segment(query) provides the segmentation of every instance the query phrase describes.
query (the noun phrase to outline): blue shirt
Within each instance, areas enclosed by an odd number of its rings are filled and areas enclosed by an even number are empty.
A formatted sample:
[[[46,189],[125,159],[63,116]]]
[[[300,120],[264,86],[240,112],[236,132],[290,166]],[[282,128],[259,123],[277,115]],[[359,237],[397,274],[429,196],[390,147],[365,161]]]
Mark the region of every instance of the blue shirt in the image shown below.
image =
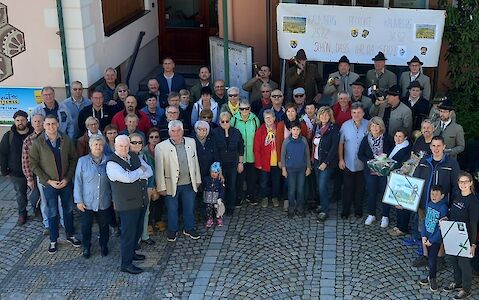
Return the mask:
[[[342,124],[340,131],[340,143],[344,144],[343,158],[345,162],[346,168],[352,172],[362,171],[364,168],[364,164],[358,158],[358,151],[362,140],[367,133],[368,120],[362,119],[359,127],[356,127],[353,120],[351,119]]]
[[[84,203],[87,209],[95,211],[104,210],[110,207],[112,203],[112,197],[110,183],[107,176],[106,171],[107,158],[104,154],[99,164],[94,161],[92,156],[89,154],[79,158],[75,172],[74,189],[74,203]]]
[[[70,113],[73,122],[74,128],[74,136],[76,139],[79,135],[79,131],[78,120],[79,113],[83,108],[92,104],[91,100],[87,98],[82,97],[82,99],[78,102],[73,99],[73,97],[72,97],[65,99],[64,102],[63,102],[68,109]]]

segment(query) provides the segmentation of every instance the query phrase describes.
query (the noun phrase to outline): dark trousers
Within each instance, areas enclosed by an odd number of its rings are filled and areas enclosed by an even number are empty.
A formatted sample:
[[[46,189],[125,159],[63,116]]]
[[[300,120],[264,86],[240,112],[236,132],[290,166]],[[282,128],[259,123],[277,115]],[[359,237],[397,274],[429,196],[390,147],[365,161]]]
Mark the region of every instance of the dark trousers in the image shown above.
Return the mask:
[[[428,257],[429,277],[430,279],[434,279],[436,278],[437,268],[437,264],[438,256],[437,256],[441,246],[441,243],[432,243],[431,246],[427,247],[428,251]]]
[[[458,285],[462,285],[464,291],[469,292],[471,291],[472,281],[472,273],[471,258],[447,255],[448,261],[453,266],[454,274],[454,282]]]
[[[261,170],[260,173],[260,194],[261,198],[269,198],[267,197],[275,198],[279,198],[280,191],[281,172],[279,168],[280,167],[272,166],[269,172]]]
[[[237,171],[237,167],[236,165],[234,166],[224,166],[222,169],[223,175],[225,180],[224,185],[225,183],[225,208],[230,211],[233,211],[234,209],[235,204],[236,200],[236,185]]]
[[[15,195],[18,207],[18,210],[19,216],[23,216],[26,217],[27,215],[27,202],[28,204],[27,195],[27,182],[25,177],[20,177],[10,176],[10,179],[13,184],[14,189],[16,194]]]
[[[384,194],[387,182],[387,177],[383,176],[379,176],[370,174],[369,168],[364,170],[367,192],[367,196],[368,194],[367,200],[368,214],[374,216],[376,215],[377,201],[378,196],[382,196]],[[388,216],[389,214],[390,205],[385,204],[383,207],[383,216]]]
[[[44,195],[46,200],[47,206],[47,212],[50,235],[50,242],[57,242],[59,234],[59,229],[58,200],[59,196],[61,200],[61,204],[63,211],[64,224],[65,228],[66,236],[69,237],[73,236],[74,232],[73,219],[73,213],[72,184],[70,181],[64,188],[60,189],[56,189],[47,184],[43,187]]]
[[[409,221],[411,213],[412,212],[406,209],[396,209],[397,225],[398,229],[402,232],[407,233],[409,232]],[[415,229],[412,230],[417,230],[417,226]]]
[[[153,201],[150,202],[150,208],[149,223],[153,226],[158,222],[162,220],[163,215],[165,212],[165,206],[164,197],[160,197],[160,199]]]
[[[139,209],[124,211],[118,211],[119,215],[121,224],[120,249],[121,257],[121,267],[124,268],[129,267],[133,261],[133,257],[135,253],[135,249],[140,239],[142,233],[145,211],[144,207]]]
[[[349,216],[350,212],[351,205],[353,205],[355,214],[362,216],[362,206],[364,195],[365,187],[363,171],[352,172],[346,168],[343,172],[343,186],[342,209],[342,216]]]
[[[240,200],[235,204],[239,204],[243,199],[248,199],[252,201],[256,201],[255,196],[256,198],[255,192],[257,188],[256,186],[257,180],[257,171],[253,163],[244,163],[244,168],[243,172],[237,175],[237,184],[236,188],[237,192],[237,198]],[[246,181],[247,188],[245,193],[243,187]]]
[[[101,247],[106,247],[108,243],[109,239],[109,225],[111,222],[112,215],[112,211],[109,207],[108,209],[95,211],[91,210],[86,210],[81,213],[81,221],[82,243],[85,248],[90,248],[91,244],[92,227],[93,219],[96,218],[99,228],[99,235],[100,233],[99,243]]]

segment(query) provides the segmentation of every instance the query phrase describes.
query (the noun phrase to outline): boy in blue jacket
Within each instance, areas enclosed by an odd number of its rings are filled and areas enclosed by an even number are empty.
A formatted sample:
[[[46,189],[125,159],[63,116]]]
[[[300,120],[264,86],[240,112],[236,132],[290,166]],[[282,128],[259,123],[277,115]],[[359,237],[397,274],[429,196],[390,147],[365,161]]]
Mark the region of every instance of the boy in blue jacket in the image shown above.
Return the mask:
[[[427,247],[428,257],[429,273],[427,278],[423,278],[418,282],[422,285],[430,285],[430,291],[437,291],[438,287],[436,280],[438,252],[439,252],[442,242],[442,237],[438,221],[447,216],[448,212],[448,202],[440,185],[432,185],[430,189],[430,199],[426,205],[426,213],[421,233],[422,239],[422,243]]]

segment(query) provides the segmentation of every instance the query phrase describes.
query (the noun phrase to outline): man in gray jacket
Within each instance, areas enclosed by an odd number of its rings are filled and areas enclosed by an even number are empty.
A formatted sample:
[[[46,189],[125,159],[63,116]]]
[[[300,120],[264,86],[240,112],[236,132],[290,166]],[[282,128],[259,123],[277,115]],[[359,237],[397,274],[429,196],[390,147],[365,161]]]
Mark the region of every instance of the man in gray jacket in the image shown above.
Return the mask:
[[[430,100],[431,88],[430,78],[426,75],[421,72],[421,67],[423,64],[416,55],[407,63],[410,70],[406,71],[401,74],[399,82],[401,89],[401,97],[406,97],[408,92],[408,88],[411,82],[415,81],[419,82],[423,89],[422,93],[422,97],[426,99],[426,100]]]
[[[374,69],[368,71],[366,75],[366,80],[368,88],[373,88],[374,85],[376,85],[378,89],[384,92],[393,86],[397,84],[397,79],[396,75],[391,71],[386,69],[385,61],[387,60],[383,52],[379,52],[372,60],[374,61]],[[371,94],[371,90],[368,90],[368,93]]]
[[[434,136],[441,135],[444,139],[446,147],[447,148],[443,151],[452,157],[456,158],[459,153],[463,152],[465,148],[465,144],[464,131],[462,126],[456,123],[457,122],[450,117],[453,112],[453,107],[451,99],[448,98],[444,101],[438,106],[439,112],[439,116],[440,120],[437,122],[435,124]]]
[[[359,79],[359,74],[350,71],[350,61],[344,54],[340,59],[338,63],[338,71],[330,74],[327,81],[326,85],[324,89],[324,95],[331,96],[332,100],[333,100],[332,104],[336,102],[338,92],[347,92],[351,96],[353,91],[351,85],[354,82]]]
[[[386,128],[386,132],[393,138],[395,131],[399,128],[405,128],[410,135],[412,128],[412,112],[410,108],[406,105],[400,101],[400,91],[398,85],[393,85],[390,89],[386,91],[386,100],[382,100],[382,97],[377,99],[373,105],[370,110],[370,117],[378,116],[382,118],[385,124]]]

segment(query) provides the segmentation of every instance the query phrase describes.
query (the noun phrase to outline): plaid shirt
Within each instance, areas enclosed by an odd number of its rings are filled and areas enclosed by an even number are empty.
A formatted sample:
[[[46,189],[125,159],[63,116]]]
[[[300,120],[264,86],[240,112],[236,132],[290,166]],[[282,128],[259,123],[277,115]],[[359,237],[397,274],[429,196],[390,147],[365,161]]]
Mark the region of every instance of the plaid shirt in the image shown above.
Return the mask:
[[[40,135],[34,132],[25,138],[25,139],[23,143],[22,152],[22,169],[25,176],[28,182],[33,182],[34,180],[34,174],[31,167],[29,157],[29,152],[34,140]]]

